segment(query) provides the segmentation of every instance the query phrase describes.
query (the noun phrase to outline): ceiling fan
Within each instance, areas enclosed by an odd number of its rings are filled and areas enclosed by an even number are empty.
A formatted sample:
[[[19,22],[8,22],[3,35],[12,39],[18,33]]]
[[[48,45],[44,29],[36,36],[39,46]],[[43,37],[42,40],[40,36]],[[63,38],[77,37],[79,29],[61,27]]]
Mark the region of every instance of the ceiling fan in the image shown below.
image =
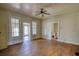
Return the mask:
[[[51,14],[46,12],[48,11],[43,9],[45,8],[41,8],[38,14],[35,15],[41,15],[43,17],[46,13],[46,15],[50,15]]]

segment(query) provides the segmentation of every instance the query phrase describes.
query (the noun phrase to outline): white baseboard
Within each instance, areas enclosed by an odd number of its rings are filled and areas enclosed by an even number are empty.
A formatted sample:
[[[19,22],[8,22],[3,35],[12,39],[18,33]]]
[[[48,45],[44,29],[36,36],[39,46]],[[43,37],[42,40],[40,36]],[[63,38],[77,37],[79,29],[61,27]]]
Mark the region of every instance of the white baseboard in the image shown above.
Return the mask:
[[[66,43],[75,45],[79,45],[79,43],[75,42],[71,42],[67,41],[57,40],[57,41]]]
[[[8,43],[8,45],[13,45],[18,43],[22,43],[24,41],[20,40],[17,40],[19,41],[13,41]]]

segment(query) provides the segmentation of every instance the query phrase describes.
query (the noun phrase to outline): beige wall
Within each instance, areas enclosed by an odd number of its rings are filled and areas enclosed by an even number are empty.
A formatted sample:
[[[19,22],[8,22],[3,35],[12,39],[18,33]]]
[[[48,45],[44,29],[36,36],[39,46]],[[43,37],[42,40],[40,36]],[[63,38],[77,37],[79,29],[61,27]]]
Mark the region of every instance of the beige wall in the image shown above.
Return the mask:
[[[7,24],[8,25],[6,22],[8,21],[8,16],[5,10],[1,9],[0,10],[0,33],[1,31],[0,38],[0,49],[6,48],[7,46],[7,40],[8,42],[7,38],[8,40],[8,34],[7,36],[8,32],[7,30],[8,30]]]
[[[14,17],[15,16],[15,17],[18,17],[20,21],[20,36],[18,38],[14,38],[18,40],[13,40],[14,42],[12,44],[14,44],[21,42],[24,40],[22,38],[23,31],[22,31],[23,29],[22,29],[23,27],[22,27],[22,22],[24,21],[24,22],[26,21],[27,22],[30,23],[31,25],[32,21],[36,21],[37,22],[37,27],[39,27],[37,28],[37,35],[34,37],[32,36],[32,33],[30,33],[31,34],[31,37],[32,39],[39,38],[41,36],[41,29],[40,28],[41,26],[40,26],[41,23],[40,23],[41,21],[38,19],[33,18],[26,16],[22,14],[20,14],[16,12],[10,11],[9,10],[5,10],[6,9],[0,8],[0,32],[2,32],[2,34],[0,34],[0,49],[6,48],[8,46],[9,43],[8,42],[10,42],[10,40],[12,40],[11,38],[11,31],[10,31],[11,28],[10,28],[10,20],[12,16]],[[31,32],[32,32],[32,28],[31,28]],[[32,26],[29,26],[32,27]],[[10,44],[11,44],[11,43]]]
[[[58,31],[58,23],[54,23],[54,32],[57,33]]]

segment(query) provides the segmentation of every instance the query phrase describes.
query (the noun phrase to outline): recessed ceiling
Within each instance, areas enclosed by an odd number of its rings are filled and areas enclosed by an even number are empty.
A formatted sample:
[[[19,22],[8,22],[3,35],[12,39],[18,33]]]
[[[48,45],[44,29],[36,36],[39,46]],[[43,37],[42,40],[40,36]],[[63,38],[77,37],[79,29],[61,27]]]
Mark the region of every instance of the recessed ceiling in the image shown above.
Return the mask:
[[[68,4],[64,3],[66,4],[62,3],[64,4],[56,3],[7,3],[5,4],[0,4],[0,6],[8,9],[14,11],[25,14],[25,15],[29,15],[29,16],[41,19],[46,19],[51,17],[54,16],[66,13],[77,11],[79,10],[79,4]],[[41,8],[43,8],[47,10],[47,12],[51,14],[52,15],[46,15],[43,17],[40,15],[36,16],[37,12],[38,14]]]

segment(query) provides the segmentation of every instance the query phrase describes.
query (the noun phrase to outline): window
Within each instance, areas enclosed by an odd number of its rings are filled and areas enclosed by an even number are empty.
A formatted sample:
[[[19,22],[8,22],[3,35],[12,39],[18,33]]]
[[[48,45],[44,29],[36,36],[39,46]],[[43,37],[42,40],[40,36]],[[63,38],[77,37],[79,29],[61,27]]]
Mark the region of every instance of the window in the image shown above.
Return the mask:
[[[11,18],[11,24],[12,36],[13,37],[19,36],[19,19],[17,18]]]
[[[32,22],[32,34],[35,35],[37,34],[37,23],[36,22]]]

